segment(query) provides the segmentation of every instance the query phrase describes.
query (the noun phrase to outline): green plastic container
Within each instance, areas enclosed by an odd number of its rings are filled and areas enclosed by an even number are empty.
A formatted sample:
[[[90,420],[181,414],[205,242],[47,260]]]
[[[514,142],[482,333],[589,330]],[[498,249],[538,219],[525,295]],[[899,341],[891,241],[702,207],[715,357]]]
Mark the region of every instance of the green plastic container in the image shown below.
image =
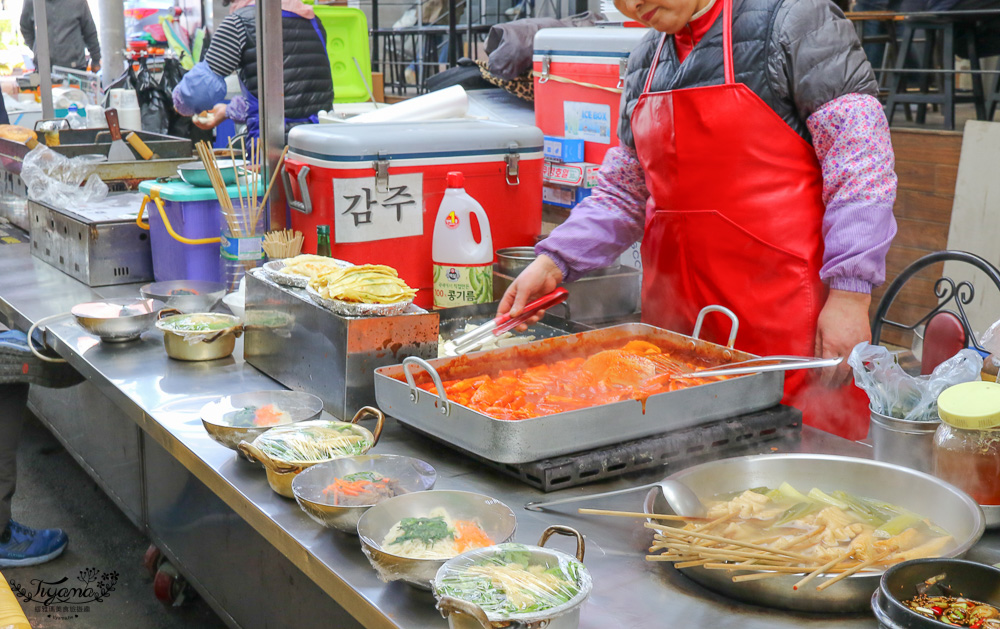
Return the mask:
[[[368,89],[372,84],[368,26],[364,12],[356,8],[337,6],[316,5],[314,9],[326,32],[326,44],[331,66],[332,77],[334,88],[334,103],[345,103],[364,102],[370,100]],[[361,74],[357,71],[359,65],[361,69]],[[356,67],[354,59],[358,62]]]

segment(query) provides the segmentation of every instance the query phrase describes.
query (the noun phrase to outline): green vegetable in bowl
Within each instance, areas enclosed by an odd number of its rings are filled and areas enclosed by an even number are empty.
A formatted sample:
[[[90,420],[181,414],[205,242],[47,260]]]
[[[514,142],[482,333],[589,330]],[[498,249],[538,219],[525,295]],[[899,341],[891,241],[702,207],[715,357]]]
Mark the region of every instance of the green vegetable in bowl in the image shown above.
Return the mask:
[[[272,429],[255,439],[255,445],[270,457],[287,462],[317,462],[350,455],[360,455],[370,449],[372,443],[365,435],[354,429],[352,425],[333,422],[305,422],[287,427]]]
[[[210,332],[224,330],[235,326],[234,320],[230,317],[224,315],[202,314],[193,314],[178,317],[174,319],[167,319],[160,325],[164,329],[176,332]]]
[[[503,544],[500,551],[466,565],[457,565],[439,579],[435,588],[439,596],[449,596],[474,603],[493,616],[509,617],[514,615],[544,612],[568,603],[581,592],[584,567],[574,559],[560,560],[554,557],[543,559],[534,556],[528,547],[517,544]]]

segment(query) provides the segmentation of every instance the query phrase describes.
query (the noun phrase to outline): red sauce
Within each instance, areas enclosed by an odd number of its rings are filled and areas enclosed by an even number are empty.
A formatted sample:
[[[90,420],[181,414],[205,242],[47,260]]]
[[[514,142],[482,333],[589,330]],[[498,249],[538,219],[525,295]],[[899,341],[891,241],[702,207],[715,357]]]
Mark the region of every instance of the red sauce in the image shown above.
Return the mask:
[[[949,427],[950,431],[943,438],[939,433],[935,453],[935,475],[944,480],[962,489],[981,505],[1000,505],[1000,431],[982,431],[960,430]]]
[[[646,341],[632,340],[620,347],[599,351],[585,357],[574,357],[522,368],[502,369],[465,378],[448,380],[442,383],[450,400],[497,419],[518,420],[547,415],[626,400],[640,400],[645,414],[646,400],[652,395],[693,386],[721,378],[673,380],[670,375],[700,368],[698,363],[665,353],[660,347]],[[420,387],[433,393],[437,392],[433,383],[424,382]]]

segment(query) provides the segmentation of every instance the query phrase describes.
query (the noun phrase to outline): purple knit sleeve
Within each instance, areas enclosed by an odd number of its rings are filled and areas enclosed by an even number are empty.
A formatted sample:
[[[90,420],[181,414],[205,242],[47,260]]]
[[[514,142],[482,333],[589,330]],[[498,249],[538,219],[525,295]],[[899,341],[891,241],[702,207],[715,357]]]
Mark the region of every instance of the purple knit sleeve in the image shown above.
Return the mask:
[[[870,294],[872,287],[884,283],[886,254],[896,231],[893,209],[896,193],[897,179],[894,169],[894,155],[888,125],[881,104],[871,95],[847,94],[829,102],[811,115],[806,121],[822,168],[824,185],[823,198],[826,208],[823,224],[825,251],[820,276],[833,289]]]
[[[558,227],[535,247],[536,254],[550,256],[562,272],[566,281],[571,281],[590,271],[611,265],[623,251],[642,238],[645,221],[645,207],[649,194],[646,187],[644,173],[633,149],[620,146],[609,150],[599,171],[598,184],[592,194],[575,207],[567,221]]]

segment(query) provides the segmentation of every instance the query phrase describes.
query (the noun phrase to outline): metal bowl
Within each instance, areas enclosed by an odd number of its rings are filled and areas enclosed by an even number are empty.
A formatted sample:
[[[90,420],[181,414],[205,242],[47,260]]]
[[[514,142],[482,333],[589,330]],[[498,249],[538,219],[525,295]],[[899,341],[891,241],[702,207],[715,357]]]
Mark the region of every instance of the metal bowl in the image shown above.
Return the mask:
[[[266,390],[223,397],[202,407],[200,414],[203,425],[212,439],[229,449],[236,450],[241,441],[251,441],[270,428],[318,418],[323,411],[323,403],[321,399],[309,393],[283,390]],[[249,407],[261,407],[273,404],[290,415],[289,420],[274,425],[245,427],[233,426],[228,416],[233,412]]]
[[[226,293],[226,287],[223,283],[195,280],[176,280],[172,281],[158,282],[145,285],[140,288],[140,292],[144,298],[162,301],[166,306],[177,309],[183,313],[209,312],[215,307]]]
[[[497,270],[501,273],[515,278],[537,258],[533,247],[510,247],[497,250],[496,254],[497,260]]]
[[[212,187],[213,185],[206,171],[203,163],[199,161],[194,161],[179,165],[177,171],[182,180],[190,185],[198,187]],[[215,161],[227,186],[235,185],[237,178],[237,173],[242,171],[244,164],[244,160],[235,160],[236,171],[233,167],[234,161],[229,159],[220,159]]]
[[[362,515],[358,523],[358,531],[363,551],[382,580],[386,582],[400,580],[418,588],[428,590],[437,572],[446,560],[414,559],[393,554],[382,550],[381,542],[396,523],[407,517],[426,517],[431,510],[440,507],[445,509],[453,519],[476,519],[489,537],[497,543],[509,542],[513,537],[516,527],[516,519],[513,512],[507,505],[491,497],[471,492],[434,490],[398,496],[372,507]]]
[[[673,474],[668,478],[684,483],[703,499],[762,486],[775,487],[786,481],[805,490],[815,487],[825,491],[839,490],[892,503],[928,517],[954,537],[956,546],[945,555],[960,558],[979,540],[984,531],[984,515],[978,504],[959,489],[932,476],[908,468],[864,459],[818,454],[781,454],[730,458],[698,465]],[[729,572],[695,567],[681,570],[682,574],[719,593],[750,603],[785,609],[816,612],[842,612],[867,610],[872,592],[878,587],[879,573],[856,574],[823,591],[818,591],[812,586],[795,591],[792,587],[802,575],[733,583]],[[647,494],[644,505],[645,513],[673,513],[658,489]],[[818,585],[825,580],[822,576],[813,581]]]
[[[530,565],[543,565],[548,567],[565,566],[571,562],[584,562],[585,545],[583,536],[573,528],[557,525],[546,528],[537,546],[508,543],[470,551],[447,561],[437,572],[432,587],[438,602],[437,607],[448,619],[450,629],[491,629],[511,625],[517,627],[546,627],[550,629],[578,629],[581,607],[592,591],[592,577],[585,567],[578,564],[579,576],[576,585],[579,589],[576,595],[561,605],[540,611],[511,614],[488,613],[474,601],[440,595],[447,576],[463,573],[467,567],[483,560],[488,560],[505,551],[528,552]],[[564,553],[544,547],[549,538],[556,533],[575,537],[577,541],[576,559]]]
[[[79,304],[73,307],[71,311],[79,325],[89,333],[99,337],[102,341],[110,343],[121,343],[139,339],[142,333],[152,328],[155,323],[158,312],[164,307],[163,303],[154,299],[124,298]]]
[[[871,607],[883,629],[934,629],[951,626],[910,611],[902,602],[918,594],[916,586],[931,578],[943,574],[947,576],[939,582],[948,586],[958,595],[1000,608],[1000,570],[995,567],[959,559],[919,559],[900,563],[891,567],[882,575],[878,588],[871,598]]]
[[[293,494],[300,507],[314,520],[325,527],[356,535],[358,522],[363,513],[375,504],[360,506],[339,506],[330,504],[323,492],[334,480],[356,472],[370,471],[386,477],[395,479],[405,494],[433,489],[436,479],[436,472],[428,463],[411,457],[392,455],[361,455],[337,459],[311,467],[295,477],[292,483]]]
[[[265,433],[250,442],[243,441],[238,445],[239,452],[263,464],[266,470],[267,479],[273,491],[287,498],[295,498],[291,484],[298,474],[307,469],[325,462],[338,459],[350,454],[334,456],[326,459],[305,461],[273,458],[259,448],[260,442]],[[278,429],[282,431],[294,431],[298,429],[306,429],[315,424],[319,425],[338,424],[350,426],[353,432],[365,438],[368,444],[365,453],[376,445],[381,435],[385,419],[384,413],[373,407],[364,407],[359,410],[350,423],[319,420],[304,422]],[[368,416],[376,418],[377,423],[373,433],[357,423]]]
[[[242,333],[242,323],[238,317],[216,313],[195,313],[166,315],[170,312],[177,312],[172,309],[165,309],[160,311],[156,327],[163,332],[164,344],[167,355],[173,359],[193,362],[215,360],[230,356],[235,348],[235,341]],[[205,314],[229,321],[232,325],[226,329],[204,332],[180,332],[169,329],[171,323],[194,314]]]

